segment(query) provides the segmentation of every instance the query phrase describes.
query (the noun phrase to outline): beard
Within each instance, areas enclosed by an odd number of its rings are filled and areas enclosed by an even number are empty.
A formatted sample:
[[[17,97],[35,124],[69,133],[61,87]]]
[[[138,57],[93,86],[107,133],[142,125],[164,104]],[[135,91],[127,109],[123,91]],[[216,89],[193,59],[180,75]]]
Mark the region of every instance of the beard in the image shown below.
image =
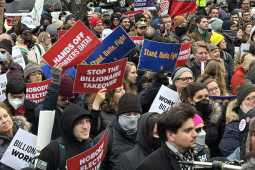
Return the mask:
[[[246,106],[243,102],[242,107],[244,108],[242,110],[245,114],[252,109],[254,109],[254,107],[250,107]]]

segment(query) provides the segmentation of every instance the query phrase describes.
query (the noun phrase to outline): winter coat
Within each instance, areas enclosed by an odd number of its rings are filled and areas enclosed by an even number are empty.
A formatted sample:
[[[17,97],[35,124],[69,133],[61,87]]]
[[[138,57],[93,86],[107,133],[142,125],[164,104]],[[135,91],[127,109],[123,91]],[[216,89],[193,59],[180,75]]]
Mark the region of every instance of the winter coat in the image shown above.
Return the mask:
[[[234,73],[234,66],[233,57],[227,52],[223,50],[220,52],[220,58],[222,58],[229,68],[231,75],[231,77]]]
[[[206,144],[203,146],[197,144],[196,148],[194,148],[194,160],[202,162],[206,162],[210,160],[211,156],[210,155],[210,150]]]
[[[230,14],[233,10],[234,12],[234,9],[239,8],[240,10],[241,6],[241,3],[237,4],[237,0],[229,0],[228,3],[228,11]]]
[[[227,30],[222,30],[222,35],[223,35],[225,40],[227,44],[227,46],[226,44],[227,48],[223,50],[229,53],[232,57],[233,58],[234,58],[235,50],[234,42],[236,38],[237,34],[237,31]]]
[[[225,115],[226,123],[226,125],[224,133],[221,142],[220,140],[219,148],[221,152],[224,157],[227,157],[233,153],[239,146],[239,120],[241,120],[244,116],[245,115],[242,111],[237,103],[237,99],[236,99],[226,104],[228,105],[223,106],[223,111]]]
[[[209,33],[208,30],[206,30],[204,35],[203,35],[199,32],[197,28],[195,28],[191,34],[189,34],[190,37],[195,40],[195,42],[199,41],[203,41],[207,43],[211,42],[210,41],[210,40],[212,33]]]
[[[106,154],[102,162],[100,170],[111,170],[117,168],[117,163],[116,165],[119,156],[124,153],[129,151],[135,147],[136,143],[134,139],[130,136],[127,136],[120,126],[117,119],[115,119],[111,125],[107,127],[107,139]],[[95,141],[98,142],[103,136],[104,132],[103,130],[95,139]],[[136,134],[133,135],[136,136]]]
[[[195,78],[195,79],[201,75],[201,69],[198,65],[195,60],[195,58],[191,58],[190,60],[183,65],[183,67],[187,67],[188,68],[192,71],[193,75]]]
[[[3,74],[7,73],[7,80],[10,80],[14,78],[20,78],[24,79],[24,75],[23,68],[18,64],[13,62],[13,60],[11,60],[9,64],[10,66],[8,69],[6,66],[0,65],[1,70],[1,74]]]
[[[173,41],[177,43],[180,43],[180,37],[177,36],[174,32],[170,32],[169,38]]]
[[[161,147],[155,151],[142,161],[136,169],[137,170],[181,170],[181,168],[179,164],[177,159],[170,153],[169,149],[165,143],[166,142],[162,142]]]
[[[137,134],[137,146],[131,150],[123,154],[119,157],[116,170],[135,170],[140,163],[149,155],[153,152],[152,145],[152,143],[148,137],[148,130],[146,127],[146,123],[148,118],[152,113],[148,112],[150,113],[146,113],[141,116],[138,121]]]
[[[13,116],[12,118],[14,130],[14,134],[13,134],[14,136],[20,127],[22,129],[29,132],[31,127],[31,124],[28,122],[26,120],[23,116]],[[2,159],[2,157],[4,154],[7,148],[11,142],[13,138],[13,137],[8,136],[0,134],[0,159]],[[0,163],[0,169],[3,170],[12,170],[14,169],[4,164]]]
[[[38,125],[39,124],[34,124],[35,122],[34,110],[36,103],[33,102],[26,99],[25,98],[24,103],[25,111],[24,116],[29,123],[31,123],[32,127],[31,128],[31,132],[36,135],[37,135]],[[10,109],[12,117],[13,116],[17,116],[19,115],[15,115],[14,110],[14,109],[10,104],[8,99],[7,98],[3,101]]]
[[[52,18],[51,13],[50,13],[46,11],[42,11],[40,23],[40,25],[43,25],[44,24],[44,20],[47,18]]]
[[[234,74],[231,79],[231,84],[232,94],[235,95],[236,95],[236,88],[239,84],[239,83],[245,76],[247,72],[247,70],[246,72],[243,68],[244,63],[240,64],[234,69]]]
[[[77,140],[73,133],[73,127],[75,120],[82,116],[86,115],[90,117],[92,117],[92,116],[89,112],[85,112],[75,111],[75,108],[71,114],[66,112],[63,113],[62,121],[61,124],[61,128],[62,134],[61,136],[63,140],[65,149],[65,154],[64,158],[60,167],[59,167],[58,166],[58,162],[60,158],[60,147],[59,143],[55,140],[51,141],[41,152],[38,158],[38,159],[47,163],[47,170],[55,170],[58,168],[61,170],[66,170],[65,165],[66,167],[66,160],[88,150],[89,149],[95,144],[93,140],[90,138],[81,142]],[[75,104],[70,104],[66,107],[71,107],[75,106]],[[35,170],[41,170],[40,168],[36,168]]]
[[[226,73],[225,74],[226,89],[230,92],[231,92],[231,87],[230,89],[232,75],[228,65],[226,64],[228,63],[224,63]]]
[[[138,93],[140,93],[143,89],[143,84],[148,83],[148,78],[144,75],[142,76],[141,77],[138,82],[137,87],[136,85]]]
[[[92,28],[91,31],[97,38],[102,38],[101,34],[96,31]]]

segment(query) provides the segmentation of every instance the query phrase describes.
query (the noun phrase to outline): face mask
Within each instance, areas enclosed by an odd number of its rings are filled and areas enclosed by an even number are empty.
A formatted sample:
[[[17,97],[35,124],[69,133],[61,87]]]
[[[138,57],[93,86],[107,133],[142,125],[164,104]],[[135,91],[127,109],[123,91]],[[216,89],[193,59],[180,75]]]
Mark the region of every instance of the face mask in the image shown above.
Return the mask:
[[[206,133],[203,129],[198,135],[196,138],[196,143],[203,146],[205,145],[205,143]]]
[[[154,150],[156,150],[161,147],[161,139],[159,138],[152,137],[152,146]]]
[[[206,112],[208,108],[209,102],[209,100],[204,98],[204,99],[201,100],[197,102],[195,102],[195,106],[196,110],[198,110],[200,112]]]
[[[9,59],[7,59],[7,54],[6,53],[4,54],[0,53],[0,61],[5,62]]]
[[[187,27],[179,27],[175,28],[175,31],[176,35],[182,36],[180,35],[186,34],[187,30]]]
[[[13,99],[8,99],[9,102],[12,107],[16,110],[22,105],[24,104],[24,99],[15,98]]]
[[[118,121],[121,126],[126,133],[127,135],[131,135],[137,132],[137,123],[138,119],[140,116],[140,114],[139,114],[136,116],[127,116],[123,114],[122,113],[119,117]]]

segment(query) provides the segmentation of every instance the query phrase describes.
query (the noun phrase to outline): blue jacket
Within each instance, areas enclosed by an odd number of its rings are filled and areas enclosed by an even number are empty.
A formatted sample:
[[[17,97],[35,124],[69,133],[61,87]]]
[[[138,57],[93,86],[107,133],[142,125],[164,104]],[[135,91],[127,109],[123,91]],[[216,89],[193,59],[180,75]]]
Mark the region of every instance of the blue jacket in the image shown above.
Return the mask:
[[[40,67],[43,71],[44,75],[45,73],[46,79],[50,79],[51,77],[51,72],[50,74],[51,66],[50,68],[49,64],[46,64]],[[76,73],[76,69],[72,67],[68,69],[67,69],[64,74],[68,74],[72,76],[73,79],[75,79]]]

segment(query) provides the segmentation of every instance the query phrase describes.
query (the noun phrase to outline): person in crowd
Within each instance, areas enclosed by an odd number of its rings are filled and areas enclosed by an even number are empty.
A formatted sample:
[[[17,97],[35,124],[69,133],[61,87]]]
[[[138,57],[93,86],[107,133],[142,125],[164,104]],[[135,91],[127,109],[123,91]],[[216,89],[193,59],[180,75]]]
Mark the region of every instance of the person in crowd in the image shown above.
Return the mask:
[[[24,69],[24,81],[27,83],[33,83],[40,82],[46,80],[46,77],[43,72],[41,68],[37,65],[29,63],[29,65],[28,63]]]
[[[98,12],[94,12],[91,14],[91,18],[98,18],[102,20],[102,14]]]
[[[230,14],[230,20],[235,21],[237,21],[239,24],[239,15],[237,11],[232,11]]]
[[[74,14],[70,14],[66,16],[65,19],[65,23],[62,29],[65,30],[69,30],[76,22],[76,16]]]
[[[220,9],[218,11],[219,18],[222,19],[226,17],[228,17],[225,11]]]
[[[128,34],[130,30],[130,25],[131,21],[130,17],[126,15],[122,15],[120,18],[119,24]]]
[[[33,19],[32,18],[27,16],[27,17],[22,18],[20,22],[21,22],[20,29],[21,29],[26,26],[27,27],[31,29],[32,30],[36,28],[34,24],[33,23]],[[19,33],[18,34],[19,36]]]
[[[122,15],[121,11],[121,7],[115,7],[113,11],[114,14],[117,14],[121,16]]]
[[[251,84],[255,84],[255,76],[254,78],[255,70],[255,61],[252,61],[250,64],[248,71],[244,78],[244,79],[248,79],[253,83]]]
[[[14,78],[22,78],[23,80],[24,75],[23,68],[18,64],[14,62],[13,63],[12,56],[12,46],[11,41],[6,39],[2,39],[0,42],[0,58],[1,74],[5,74],[6,72],[7,79],[8,81]]]
[[[66,170],[66,160],[71,158],[75,156],[88,150],[95,145],[94,140],[90,138],[90,133],[93,121],[93,116],[86,110],[82,107],[75,104],[70,104],[64,109],[61,121],[61,125],[60,130],[61,128],[62,133],[61,137],[57,139],[52,141],[44,148],[43,148],[38,157],[39,161],[35,168],[35,170],[41,170],[42,166],[40,163],[40,161],[45,162],[43,169],[50,170],[57,169],[62,170]],[[64,153],[62,153],[61,145],[64,146]]]
[[[184,36],[183,34],[180,38],[180,42],[181,44],[185,44],[191,41],[192,41],[191,37],[185,34]]]
[[[44,20],[49,17],[52,18],[51,13],[52,12],[54,11],[53,6],[51,3],[47,2],[45,2],[43,6],[43,10],[41,16],[40,25],[43,25],[44,24]]]
[[[247,42],[249,39],[252,27],[253,27],[252,23],[248,22],[247,22],[243,25],[242,29],[243,33],[242,41],[240,42],[244,43],[248,43]]]
[[[10,144],[12,141],[12,140],[16,133],[19,129],[20,128],[28,132],[30,131],[31,125],[31,124],[27,122],[25,118],[21,116],[11,116],[11,112],[9,108],[5,104],[1,102],[0,105],[0,116],[1,120],[0,127],[0,142],[1,140],[0,147],[0,159],[2,159],[2,157],[4,154],[7,148]],[[0,163],[0,169],[8,170],[12,170],[14,169],[2,163]]]
[[[145,15],[146,24],[149,25],[150,25],[151,21],[151,15],[148,13],[143,13],[144,17]]]
[[[227,44],[225,40],[224,36],[222,36],[222,35],[215,32],[211,37],[210,42],[218,47],[218,49],[220,53],[220,58],[224,60],[224,62],[228,65],[231,75],[233,75],[234,71],[234,63],[233,58],[228,52],[224,51],[227,47]]]
[[[208,11],[209,17],[214,18],[219,18],[218,9],[213,5],[211,5]]]
[[[110,29],[115,30],[119,25],[119,23],[120,15],[116,14],[112,14],[111,17]]]
[[[210,21],[211,27],[213,31],[220,34],[221,33],[223,21],[221,19],[215,18],[211,18]]]
[[[221,119],[223,115],[222,116],[222,112],[221,108],[217,102],[209,100],[209,94],[206,85],[202,83],[194,82],[196,83],[191,83],[187,85],[187,88],[183,88],[180,95],[180,99],[183,103],[187,103],[191,105],[196,109],[195,113],[199,115],[203,120],[206,127],[205,131],[206,133],[205,144],[209,146],[211,156],[212,158],[217,156],[220,152],[218,148],[219,141],[221,140],[224,129],[223,130],[224,124],[224,123]]]
[[[165,36],[169,37],[171,32],[172,25],[172,21],[170,15],[169,14],[165,14],[161,16],[161,20],[162,22],[165,26],[166,32],[167,30],[167,35]]]
[[[221,152],[224,157],[229,157],[239,146],[239,121],[243,119],[245,119],[245,115],[250,109],[254,109],[255,107],[254,103],[255,87],[249,80],[245,80],[241,82],[240,83],[236,89],[236,99],[230,102],[222,108],[223,112],[225,115],[224,117],[226,121],[226,125],[224,134],[221,141],[220,140],[219,148]]]
[[[153,20],[150,26],[153,28],[154,28],[158,35],[160,35],[160,20],[158,19],[154,19],[156,20]]]
[[[47,32],[41,32],[39,36],[38,37],[39,44],[44,48],[45,52],[48,51],[51,47],[52,46],[51,41],[51,37],[49,33]]]
[[[33,61],[37,63],[38,64],[40,64],[40,62],[42,59],[42,57],[45,53],[45,51],[43,47],[39,44],[38,43],[38,38],[36,36],[32,35],[32,33],[31,29],[27,27],[23,27],[20,31],[20,35],[17,38],[17,45],[22,44],[28,45],[27,46],[29,51],[28,54],[28,59]]]
[[[40,33],[46,31],[48,25],[52,24],[52,18],[48,17],[44,19],[43,25],[42,25],[37,29],[32,30],[34,35],[37,36],[39,36]]]
[[[101,165],[101,168],[105,170],[111,170],[117,168],[117,161],[119,156],[124,153],[131,150],[131,149],[135,148],[137,141],[137,125],[138,119],[142,113],[142,109],[138,97],[132,93],[124,93],[119,100],[116,119],[114,119],[112,124],[111,125],[107,127],[107,140],[106,153]],[[95,139],[96,142],[100,140],[102,137],[104,133],[104,131],[98,135]]]
[[[29,60],[27,56],[28,56],[29,49],[28,51],[27,45],[23,44],[20,44],[16,46],[17,47],[15,48],[20,50],[22,55],[25,62],[25,66],[26,65],[30,63],[32,64],[39,65],[37,63],[31,60]]]
[[[255,22],[255,10],[254,6],[251,10],[250,14],[251,18],[251,22],[254,26]]]
[[[237,30],[236,30],[237,28],[235,23],[233,22],[235,21],[229,20],[225,20],[224,22],[223,20],[222,29],[222,35],[223,35],[225,40],[227,44],[227,48],[224,51],[228,52],[234,59],[235,50],[233,42],[235,41],[237,34]]]
[[[52,69],[51,70],[52,78],[51,83],[47,91],[47,93],[44,100],[39,102],[35,107],[35,112],[34,110],[35,116],[35,122],[38,123],[39,119],[40,111],[43,110],[55,110],[55,116],[52,133],[51,139],[53,140],[61,136],[61,119],[63,112],[64,108],[69,104],[69,99],[75,95],[72,93],[73,85],[73,80],[67,75],[63,75],[65,76],[61,77],[62,67],[61,69],[59,65],[54,65]]]
[[[209,96],[230,96],[232,95],[228,90],[227,92],[226,88],[222,87],[221,86],[222,83],[217,83],[219,82],[215,79],[208,79],[204,81],[204,83],[207,87],[209,94]]]
[[[98,125],[96,130],[97,131],[91,134],[95,135],[95,136],[107,128],[107,126],[111,125],[111,124],[116,117],[117,110],[120,97],[125,93],[124,87],[122,86],[120,87],[106,92],[105,93],[106,89],[102,89],[96,94],[91,95],[88,100],[87,102],[89,106],[88,109],[88,111],[90,111],[92,115],[99,115],[98,120]]]
[[[135,27],[134,31],[135,35],[133,36],[140,36],[144,37],[144,31],[147,26],[147,24],[146,23],[142,21],[138,21],[135,25]],[[128,35],[130,35],[131,32],[130,31]]]
[[[139,21],[143,22],[147,22],[147,20],[146,20],[144,15],[141,13],[136,13],[135,16],[135,23],[137,23]]]
[[[63,21],[53,18],[52,20],[52,24],[58,29],[56,30],[62,30],[63,25]],[[49,24],[46,29],[46,31],[49,32],[47,30],[51,30],[53,28],[47,29],[49,26]],[[51,32],[48,33],[52,34],[51,33]],[[85,24],[86,26],[86,23]]]
[[[132,11],[131,10],[131,8],[134,8],[134,1],[129,1],[128,6],[128,12]]]
[[[202,15],[208,16],[209,7],[212,5],[213,1],[207,1],[205,7],[202,9],[196,12],[198,13],[194,14],[197,16]]]
[[[138,120],[137,129],[137,146],[129,151],[119,156],[117,163],[117,168],[115,169],[122,170],[135,170],[140,163],[149,155],[156,150],[161,147],[161,140],[158,135],[157,130],[157,121],[160,114],[159,114],[155,112],[150,112],[142,115],[141,116]]]
[[[236,93],[236,88],[239,84],[239,83],[245,76],[249,68],[250,63],[254,60],[255,60],[255,58],[253,58],[253,56],[248,53],[249,54],[244,54],[242,58],[241,57],[242,61],[241,60],[242,64],[240,64],[235,68],[234,73],[234,74],[231,79],[231,84],[232,94],[235,95]]]
[[[251,18],[249,10],[245,10],[242,12],[242,16],[240,25],[243,26],[244,26],[245,23],[250,22],[251,22]]]
[[[219,4],[220,10],[222,10],[226,12],[227,14],[228,12],[228,4],[225,2],[220,2]]]
[[[248,10],[248,12],[250,8],[250,4],[249,0],[243,0],[241,4],[241,9],[244,10]]]
[[[103,20],[110,20],[111,16],[109,12],[107,10],[103,15]]]
[[[51,44],[53,45],[56,41],[57,43],[58,37],[58,31],[56,26],[54,25],[56,24],[51,24],[47,26],[46,31],[47,32],[50,34]]]
[[[105,29],[109,29],[110,27],[110,20],[108,19],[104,19],[103,22],[103,28]]]
[[[156,73],[155,72],[151,72],[147,71],[143,74],[145,75],[142,75],[138,82],[137,87],[136,85],[137,89],[138,93],[139,93],[146,88],[148,84],[152,82],[154,79],[155,81],[156,76]]]
[[[175,31],[170,33],[170,37],[169,35],[170,39],[171,39],[177,43],[180,41],[180,37],[185,34],[186,34],[187,30],[187,23],[186,19],[182,16],[178,16],[174,17],[174,23]]]
[[[11,28],[6,32],[7,34],[16,33],[16,31],[15,28],[16,30],[15,26],[16,26],[19,21],[20,23],[20,18],[13,18],[11,22]],[[18,30],[18,32],[19,32],[19,31]]]
[[[135,84],[137,76],[136,67],[136,65],[132,62],[127,62],[125,71],[124,75],[123,84],[125,91],[128,92],[132,93],[136,95],[138,94],[137,91]]]
[[[242,43],[243,36],[243,32],[242,29],[239,28],[237,34],[236,38],[234,42],[234,46],[236,47],[240,47]],[[249,42],[249,39],[248,40]]]
[[[211,52],[208,44],[202,41],[198,41],[194,43],[193,42],[191,49],[193,50],[191,50],[193,54],[194,58],[192,58],[187,62],[183,66],[189,68],[192,72],[195,79],[201,75],[201,62],[202,62],[206,63],[209,57],[209,53]]]
[[[90,19],[91,25],[91,29],[92,27],[91,31],[98,37],[96,38],[100,38],[102,37],[102,33],[103,29],[104,29],[102,20],[98,18],[92,18]]]
[[[250,43],[249,50],[248,52],[252,54],[254,57],[255,55],[255,48],[254,50],[255,45],[255,41],[253,41]]]
[[[206,16],[200,15],[202,16],[198,16],[196,19],[197,29],[196,27],[190,35],[189,35],[193,40],[198,41],[203,41],[207,43],[211,42],[210,41],[210,40],[212,33],[209,33],[208,30],[208,20]]]
[[[188,169],[189,165],[181,164],[180,162],[185,160],[188,161],[194,161],[193,149],[196,147],[196,141],[197,133],[194,128],[194,124],[192,120],[195,115],[195,109],[191,105],[184,103],[179,103],[172,106],[169,112],[164,113],[158,118],[157,125],[157,131],[160,138],[162,140],[161,147],[155,151],[145,158],[143,162],[141,162],[135,170],[175,170]]]

